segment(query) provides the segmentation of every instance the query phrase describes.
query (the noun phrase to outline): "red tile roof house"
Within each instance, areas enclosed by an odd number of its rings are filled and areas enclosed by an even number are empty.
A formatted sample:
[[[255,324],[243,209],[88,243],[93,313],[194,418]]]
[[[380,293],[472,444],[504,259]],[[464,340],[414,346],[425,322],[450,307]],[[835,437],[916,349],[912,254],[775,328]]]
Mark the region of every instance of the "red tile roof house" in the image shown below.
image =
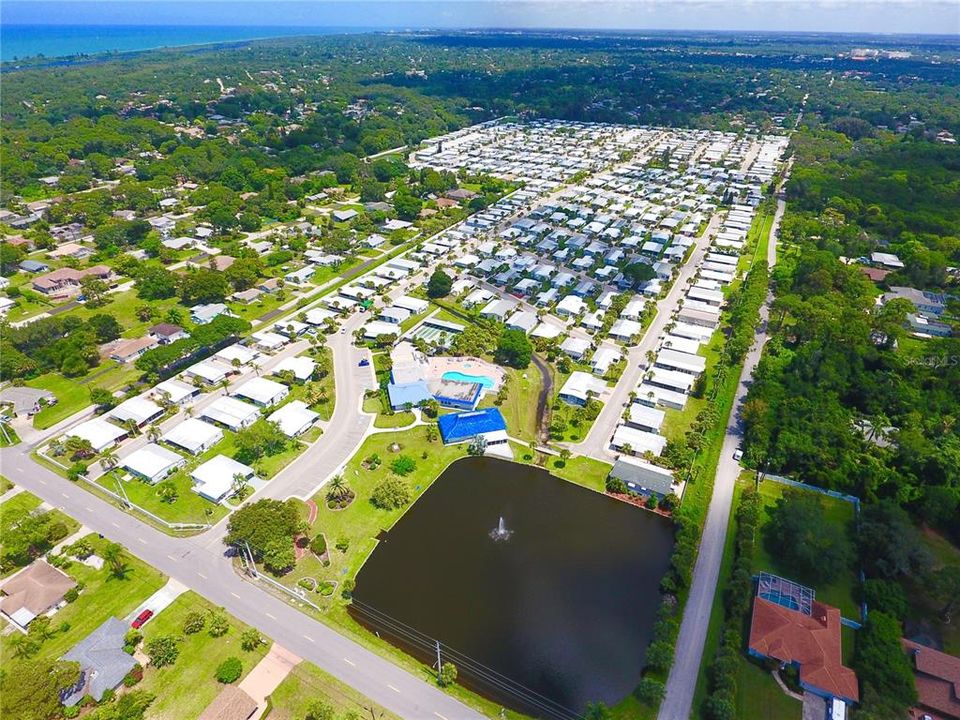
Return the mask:
[[[911,709],[910,719],[932,718],[934,720],[945,720],[949,718],[960,718],[960,658],[918,644],[903,638],[901,642],[904,649],[910,656],[911,664],[914,669],[916,686],[918,694],[918,706]]]
[[[841,615],[839,610],[813,600],[810,615],[759,597],[755,597],[749,641],[749,653],[756,658],[777,660],[784,665],[792,665],[799,669],[800,684],[805,690],[827,699],[835,698],[848,703],[859,703],[858,679],[854,671],[842,665],[841,640]]]
[[[62,268],[33,279],[32,285],[34,289],[48,296],[58,298],[68,298],[80,293],[80,281],[87,276],[91,276],[108,281],[112,278],[112,271],[108,266],[98,265],[82,270],[78,270],[71,268]]]

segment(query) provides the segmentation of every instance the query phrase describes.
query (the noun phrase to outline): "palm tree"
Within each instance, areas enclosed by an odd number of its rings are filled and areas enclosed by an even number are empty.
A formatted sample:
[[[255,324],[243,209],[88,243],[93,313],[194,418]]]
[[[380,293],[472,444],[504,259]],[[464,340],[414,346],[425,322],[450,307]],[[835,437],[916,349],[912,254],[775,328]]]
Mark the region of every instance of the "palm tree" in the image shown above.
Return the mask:
[[[104,561],[109,567],[112,574],[117,577],[121,577],[126,573],[127,567],[123,548],[120,544],[111,542],[107,544],[101,554]]]
[[[194,413],[195,412],[193,407],[191,406],[187,406],[183,408],[184,415],[188,418],[189,418],[193,417]]]
[[[232,480],[232,495],[240,495],[243,491],[246,485],[246,477],[241,473],[234,473]]]
[[[336,475],[330,481],[327,495],[329,499],[339,502],[345,500],[349,497],[350,491],[349,487],[344,479],[342,475]]]
[[[105,471],[113,470],[119,463],[119,458],[113,450],[108,448],[100,453],[100,462]]]
[[[147,432],[147,437],[150,442],[157,442],[160,438],[162,433],[160,428],[155,422],[149,425]]]
[[[130,418],[123,422],[123,426],[131,437],[135,437],[140,434],[140,429],[138,425],[134,419]]]

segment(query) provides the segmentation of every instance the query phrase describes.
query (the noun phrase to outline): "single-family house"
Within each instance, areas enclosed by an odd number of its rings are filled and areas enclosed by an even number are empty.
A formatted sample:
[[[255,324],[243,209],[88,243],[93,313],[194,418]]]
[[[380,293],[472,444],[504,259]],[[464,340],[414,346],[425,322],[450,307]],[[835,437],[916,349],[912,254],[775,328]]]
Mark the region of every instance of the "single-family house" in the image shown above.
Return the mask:
[[[295,437],[307,431],[316,421],[321,416],[309,408],[305,403],[299,400],[293,400],[268,416],[266,420],[277,424],[281,431],[290,438]]]
[[[163,415],[164,408],[143,396],[136,396],[123,401],[108,413],[107,417],[111,418],[122,424],[133,421],[139,428],[158,419]]]
[[[225,304],[221,303],[210,303],[194,306],[191,310],[191,320],[196,324],[207,324],[220,315],[224,315],[233,316],[233,314]]]
[[[586,405],[589,399],[601,396],[607,389],[606,383],[601,379],[589,373],[575,370],[567,379],[558,394],[559,399],[570,404],[582,406]]]
[[[216,456],[197,467],[191,474],[195,491],[204,498],[217,503],[236,492],[238,481],[248,481],[256,475],[254,469],[222,454]]]
[[[148,333],[151,337],[155,338],[160,344],[168,344],[189,337],[189,333],[183,328],[178,325],[170,323],[160,323],[149,328]]]
[[[783,666],[791,666],[799,670],[799,683],[803,689],[829,700],[836,698],[847,703],[857,703],[859,699],[859,686],[855,672],[843,664],[841,624],[840,610],[813,599],[812,594],[788,580],[761,573],[754,602],[748,645],[748,653],[757,658],[779,662]]]
[[[261,377],[255,377],[245,382],[234,389],[232,395],[252,402],[261,407],[270,407],[282,401],[289,393],[289,388],[284,384]]]
[[[224,426],[236,432],[253,424],[260,416],[260,410],[255,406],[229,396],[221,396],[202,411],[201,417],[210,421]]]
[[[186,458],[155,443],[149,443],[135,451],[121,461],[121,467],[152,485],[156,484],[186,464]]]
[[[136,659],[124,651],[126,634],[129,628],[127,624],[117,618],[111,617],[66,653],[62,659],[69,662],[76,662],[80,665],[81,677],[77,686],[60,699],[67,708],[76,705],[87,695],[99,702],[107,691],[116,689],[131,670],[138,665]]]
[[[161,436],[162,441],[178,447],[194,455],[199,455],[210,449],[223,439],[223,433],[220,428],[196,418],[187,418]]]
[[[661,499],[672,493],[676,494],[677,486],[673,473],[669,470],[630,456],[621,456],[616,461],[608,476],[620,480],[624,483],[629,491],[647,496],[653,496]]]
[[[32,620],[51,611],[64,602],[64,595],[77,584],[71,577],[49,564],[43,559],[38,559],[27,568],[5,582],[0,599],[0,611],[8,620],[24,631]]]
[[[80,424],[64,433],[68,436],[78,437],[89,441],[94,451],[99,452],[116,444],[128,434],[126,430],[102,418],[95,417]]]

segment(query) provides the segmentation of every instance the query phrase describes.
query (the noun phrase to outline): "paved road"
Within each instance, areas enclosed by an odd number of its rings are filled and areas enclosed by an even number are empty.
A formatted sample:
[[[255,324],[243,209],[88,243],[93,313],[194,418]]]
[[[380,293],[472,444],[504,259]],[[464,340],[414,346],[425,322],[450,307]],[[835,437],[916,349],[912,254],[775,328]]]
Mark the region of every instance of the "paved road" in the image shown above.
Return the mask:
[[[336,631],[302,613],[299,609],[242,579],[235,573],[222,541],[226,528],[226,520],[200,536],[178,539],[162,533],[32,461],[28,443],[18,445],[0,450],[0,472],[13,482],[69,514],[90,529],[123,544],[133,554],[259,630],[299,656],[309,660],[399,716],[414,719],[478,720],[484,716]],[[284,498],[294,495],[307,497],[348,460],[368,429],[372,418],[359,412],[364,389],[373,385],[372,369],[357,367],[363,352],[351,346],[352,332],[366,317],[357,314],[345,323],[348,332],[331,336],[328,342],[333,351],[337,398],[334,415],[325,434],[287,471],[276,475],[257,496]]]
[[[627,356],[627,366],[584,441],[570,447],[575,454],[604,459],[612,459],[617,455],[610,448],[610,441],[624,411],[624,407],[645,371],[641,364],[646,364],[646,354],[656,349],[666,326],[670,322],[688,288],[688,283],[695,275],[709,248],[710,239],[716,232],[720,224],[720,216],[715,214],[702,234],[695,240],[695,249],[688,261],[682,268],[666,297],[657,302],[657,313],[644,334],[639,344],[629,349]]]
[[[133,554],[253,626],[302,658],[309,660],[399,716],[414,719],[480,720],[483,716],[425,682],[325,625],[308,617],[295,607],[245,581],[235,573],[222,545],[208,543],[209,533],[193,539],[172,538],[143,524],[133,517],[37,464],[18,446],[0,451],[3,474],[16,483],[72,516],[89,528],[123,544]]]
[[[766,303],[760,308],[760,323],[755,341],[745,359],[731,412],[729,417],[721,455],[718,463],[712,496],[701,540],[699,553],[694,569],[690,591],[676,644],[675,658],[667,681],[665,696],[659,711],[658,720],[686,720],[690,715],[717,583],[729,521],[735,483],[742,468],[732,457],[741,440],[740,410],[748,388],[748,384],[768,339],[767,328],[770,304],[772,296],[768,294]],[[780,200],[771,226],[767,262],[772,266],[776,259],[775,238],[786,204]]]

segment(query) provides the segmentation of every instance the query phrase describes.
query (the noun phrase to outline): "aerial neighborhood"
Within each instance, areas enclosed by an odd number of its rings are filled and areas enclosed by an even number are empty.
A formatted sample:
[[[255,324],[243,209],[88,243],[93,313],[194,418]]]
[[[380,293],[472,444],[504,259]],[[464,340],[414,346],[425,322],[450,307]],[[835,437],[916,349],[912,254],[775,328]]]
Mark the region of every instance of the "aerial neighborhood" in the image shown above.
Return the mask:
[[[702,718],[960,718],[960,637],[952,620],[960,593],[959,288],[956,187],[957,87],[930,67],[958,61],[956,51],[854,49],[837,39],[755,42],[739,36],[652,40],[478,33],[290,38],[147,52],[49,68],[39,58],[5,62],[4,131],[12,136],[0,204],[0,648],[0,713],[11,718],[352,720],[357,718],[606,720]]]

